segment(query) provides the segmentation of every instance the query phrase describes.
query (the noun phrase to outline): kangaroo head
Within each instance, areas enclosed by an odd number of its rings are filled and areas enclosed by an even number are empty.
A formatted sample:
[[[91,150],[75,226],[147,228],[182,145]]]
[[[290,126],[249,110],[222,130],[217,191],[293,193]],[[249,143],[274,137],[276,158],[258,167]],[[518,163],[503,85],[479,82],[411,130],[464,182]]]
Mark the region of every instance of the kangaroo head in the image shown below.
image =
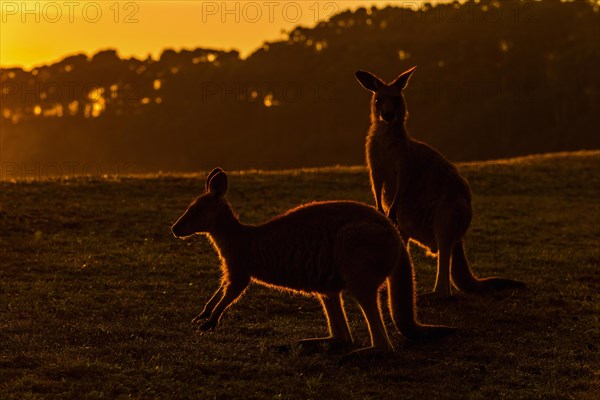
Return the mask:
[[[176,222],[172,227],[172,232],[175,236],[180,238],[190,236],[197,233],[209,232],[213,228],[218,217],[221,212],[228,207],[225,197],[228,187],[228,178],[226,173],[219,168],[215,168],[207,177],[205,184],[205,193],[200,196],[193,201],[185,212]]]
[[[416,68],[415,66],[399,75],[395,80],[388,84],[370,72],[364,71],[357,71],[355,75],[360,84],[365,88],[373,93],[371,105],[371,114],[373,122],[380,121],[389,124],[404,123],[406,116],[406,107],[403,95],[403,89],[407,86],[409,78]]]

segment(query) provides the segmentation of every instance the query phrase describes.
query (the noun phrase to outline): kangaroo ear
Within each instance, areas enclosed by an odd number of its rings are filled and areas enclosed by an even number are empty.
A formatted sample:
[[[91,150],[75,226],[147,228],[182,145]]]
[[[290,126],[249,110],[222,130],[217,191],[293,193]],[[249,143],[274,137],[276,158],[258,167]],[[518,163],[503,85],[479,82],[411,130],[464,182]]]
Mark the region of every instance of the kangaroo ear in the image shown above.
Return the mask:
[[[400,74],[390,85],[402,90],[406,87],[411,76],[414,71],[417,67],[415,66]]]
[[[208,175],[205,182],[205,190],[208,191],[209,191],[209,184],[212,178],[213,177],[218,173],[223,171],[221,168],[217,167],[218,168],[214,168]]]
[[[385,85],[383,81],[374,75],[369,72],[360,70],[355,72],[355,77],[364,88],[372,92],[375,92]]]
[[[214,175],[210,180],[209,185],[209,192],[216,195],[220,198],[224,197],[227,192],[228,188],[228,178],[226,173],[221,170]]]

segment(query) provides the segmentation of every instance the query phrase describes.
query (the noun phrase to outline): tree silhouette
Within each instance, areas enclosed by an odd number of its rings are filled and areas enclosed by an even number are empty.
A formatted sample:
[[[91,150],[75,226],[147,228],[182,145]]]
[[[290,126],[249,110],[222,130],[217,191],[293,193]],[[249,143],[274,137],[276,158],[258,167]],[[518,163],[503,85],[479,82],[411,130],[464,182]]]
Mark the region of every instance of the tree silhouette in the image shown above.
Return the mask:
[[[114,49],[103,50],[90,57],[82,54],[72,55],[54,64],[37,67],[28,72],[20,68],[0,69],[2,91],[0,119],[3,162],[33,163],[56,162],[134,163],[139,171],[207,169],[216,163],[226,168],[276,168],[364,163],[364,139],[368,123],[368,98],[352,78],[356,69],[369,69],[388,81],[411,65],[419,65],[406,94],[410,114],[409,129],[413,136],[431,143],[454,160],[486,159],[531,153],[600,147],[599,93],[600,45],[598,38],[599,7],[593,2],[565,2],[547,1],[470,1],[408,7],[364,8],[339,13],[311,28],[298,26],[289,32],[287,40],[267,43],[243,60],[237,51],[206,49],[181,50],[165,49],[158,59],[122,59]]]

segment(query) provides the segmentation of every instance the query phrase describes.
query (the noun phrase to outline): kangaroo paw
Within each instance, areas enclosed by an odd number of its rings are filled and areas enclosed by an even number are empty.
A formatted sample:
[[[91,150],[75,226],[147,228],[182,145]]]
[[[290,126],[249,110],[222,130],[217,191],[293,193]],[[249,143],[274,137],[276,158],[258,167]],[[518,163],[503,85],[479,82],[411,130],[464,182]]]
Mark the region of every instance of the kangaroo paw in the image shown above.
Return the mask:
[[[199,325],[199,329],[202,331],[214,331],[217,325],[218,322],[219,321],[210,319],[206,321]]]
[[[426,292],[428,293],[423,293],[418,295],[419,299],[422,299],[426,301],[452,301],[457,300],[457,297],[451,294],[452,293],[447,294],[439,292]]]
[[[372,359],[382,357],[389,353],[392,353],[390,349],[381,348],[377,347],[368,347],[355,350],[341,357],[338,361],[338,365],[342,365],[346,363],[351,362],[358,360]]]
[[[202,312],[194,318],[191,322],[195,324],[197,324],[199,323],[210,316],[210,313]]]
[[[324,350],[330,352],[346,351],[354,346],[352,341],[349,342],[338,338],[328,337],[323,338],[316,338],[304,339],[297,342],[298,345],[301,345],[304,350],[311,352],[315,352],[320,350]]]

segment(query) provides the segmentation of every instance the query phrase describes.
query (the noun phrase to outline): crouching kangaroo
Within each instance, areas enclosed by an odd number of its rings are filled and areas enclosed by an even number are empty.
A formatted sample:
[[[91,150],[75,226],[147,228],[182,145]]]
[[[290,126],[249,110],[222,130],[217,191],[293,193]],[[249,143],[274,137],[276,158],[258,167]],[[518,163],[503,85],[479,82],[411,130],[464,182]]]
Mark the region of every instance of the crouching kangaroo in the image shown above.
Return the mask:
[[[206,233],[220,256],[223,282],[199,315],[193,320],[203,330],[214,330],[225,309],[238,299],[251,281],[279,288],[288,289],[318,296],[327,318],[330,336],[325,338],[307,339],[300,343],[329,343],[334,346],[351,346],[353,341],[343,307],[341,291],[346,290],[356,298],[367,322],[371,339],[371,347],[353,351],[352,355],[375,354],[393,349],[383,323],[377,290],[387,278],[389,306],[395,325],[405,337],[413,339],[426,339],[446,336],[453,332],[455,328],[419,324],[416,316],[412,265],[396,229],[388,219],[371,207],[357,202],[343,201],[312,203],[291,210],[258,226],[241,224],[225,197],[228,187],[228,176],[218,167],[206,178],[205,193],[196,199],[172,227],[173,234],[180,238],[199,233]]]
[[[466,292],[492,288],[523,287],[523,283],[514,280],[496,277],[478,279],[470,269],[465,253],[463,240],[472,219],[471,194],[467,181],[460,176],[456,167],[441,154],[426,144],[412,139],[404,126],[407,115],[403,92],[416,66],[399,75],[392,83],[388,84],[369,72],[357,71],[355,75],[362,86],[372,92],[371,107],[371,123],[366,142],[366,157],[377,209],[387,214],[390,219],[396,223],[405,244],[411,239],[434,254],[437,253],[438,263],[435,285],[431,296],[444,298],[451,296],[451,280],[455,287]]]

